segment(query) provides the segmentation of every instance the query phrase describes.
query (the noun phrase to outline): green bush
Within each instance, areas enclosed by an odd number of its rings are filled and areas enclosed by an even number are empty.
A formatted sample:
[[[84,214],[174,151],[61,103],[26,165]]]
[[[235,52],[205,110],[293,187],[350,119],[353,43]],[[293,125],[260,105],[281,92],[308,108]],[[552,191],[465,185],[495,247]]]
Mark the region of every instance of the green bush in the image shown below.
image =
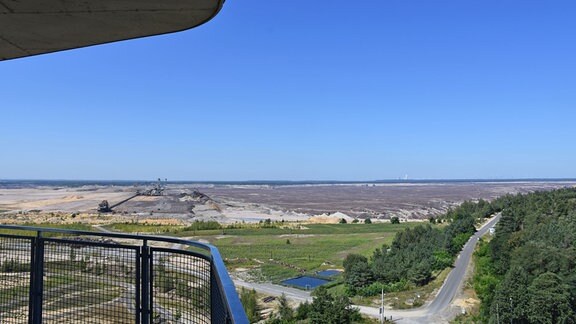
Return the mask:
[[[240,299],[250,323],[258,322],[261,318],[260,313],[260,306],[258,305],[256,292],[254,289],[248,290],[242,287],[240,294]]]
[[[14,259],[9,259],[11,260],[6,260],[0,264],[0,272],[20,272],[29,271],[29,264],[27,264],[21,263]]]
[[[357,294],[361,296],[366,297],[376,296],[382,293],[382,289],[386,293],[403,291],[409,289],[411,286],[409,281],[405,280],[401,280],[393,283],[387,283],[375,282],[369,285],[364,287],[357,290]]]
[[[184,228],[183,231],[193,231],[210,230],[214,230],[221,229],[222,228],[221,224],[216,221],[200,221],[196,220],[189,226]]]

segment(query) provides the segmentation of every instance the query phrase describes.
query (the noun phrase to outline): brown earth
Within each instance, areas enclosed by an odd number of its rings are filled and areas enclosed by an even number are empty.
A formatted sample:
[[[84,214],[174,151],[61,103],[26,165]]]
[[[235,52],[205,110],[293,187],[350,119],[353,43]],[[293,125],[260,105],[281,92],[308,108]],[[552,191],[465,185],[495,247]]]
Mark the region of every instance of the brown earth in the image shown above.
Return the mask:
[[[107,200],[112,205],[134,195],[139,188],[132,186],[107,186],[57,187],[43,186],[24,188],[0,188],[0,223],[42,222],[77,222],[100,224],[112,222],[141,221],[157,224],[188,224],[196,220],[213,220],[224,223],[245,222],[256,222],[269,218],[274,221],[315,221],[325,223],[332,223],[344,218],[348,221],[355,218],[388,219],[395,216],[407,220],[425,219],[442,213],[466,200],[486,199],[490,200],[503,195],[574,186],[576,182],[539,181],[535,182],[457,182],[435,183],[406,183],[343,185],[306,185],[284,186],[260,185],[237,186],[193,185],[168,185],[165,196],[138,196],[114,208],[115,213],[98,213],[96,209],[101,200]]]

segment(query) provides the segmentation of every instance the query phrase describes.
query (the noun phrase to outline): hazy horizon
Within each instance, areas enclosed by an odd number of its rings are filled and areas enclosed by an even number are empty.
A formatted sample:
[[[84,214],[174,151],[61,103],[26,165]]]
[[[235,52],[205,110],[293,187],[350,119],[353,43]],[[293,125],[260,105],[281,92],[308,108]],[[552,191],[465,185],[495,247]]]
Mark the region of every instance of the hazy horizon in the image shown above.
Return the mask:
[[[238,180],[188,180],[184,179],[178,180],[162,179],[162,182],[173,183],[197,183],[216,184],[220,183],[225,184],[280,184],[284,183],[288,184],[292,183],[297,184],[355,184],[402,183],[419,183],[464,182],[520,182],[524,181],[529,182],[575,182],[576,178],[503,178],[493,179],[489,178],[465,179],[448,178],[444,179],[404,179],[398,178],[396,179],[368,179],[348,180],[328,179],[312,180],[308,179],[296,180],[274,179],[260,179]],[[159,179],[9,179],[0,179],[0,183],[5,182],[74,182],[97,183],[132,182],[150,183],[157,182]]]

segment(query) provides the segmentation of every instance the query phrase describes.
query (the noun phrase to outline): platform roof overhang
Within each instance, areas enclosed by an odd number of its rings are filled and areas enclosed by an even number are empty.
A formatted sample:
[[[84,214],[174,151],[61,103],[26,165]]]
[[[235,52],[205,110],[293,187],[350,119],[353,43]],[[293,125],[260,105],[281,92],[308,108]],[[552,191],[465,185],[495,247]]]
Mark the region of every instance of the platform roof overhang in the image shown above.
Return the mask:
[[[180,31],[196,27],[212,19],[222,7],[224,0],[0,0],[0,60],[4,60],[88,46],[135,38]]]

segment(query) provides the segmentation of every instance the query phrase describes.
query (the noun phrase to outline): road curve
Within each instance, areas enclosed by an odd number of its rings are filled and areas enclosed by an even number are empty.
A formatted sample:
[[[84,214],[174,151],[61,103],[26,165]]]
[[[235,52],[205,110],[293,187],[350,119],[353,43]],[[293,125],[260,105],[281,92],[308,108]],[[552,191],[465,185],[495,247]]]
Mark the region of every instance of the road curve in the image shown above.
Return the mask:
[[[466,271],[478,240],[489,231],[489,229],[497,223],[500,218],[500,214],[497,214],[474,234],[464,246],[456,261],[453,269],[448,276],[436,297],[427,307],[430,313],[436,313],[449,306],[459,289],[463,283]]]
[[[435,323],[448,322],[449,318],[445,318],[445,311],[450,305],[461,288],[464,282],[466,271],[469,265],[478,240],[488,232],[490,228],[494,226],[500,219],[500,214],[497,214],[481,227],[475,234],[471,236],[462,249],[455,262],[452,270],[451,270],[439,291],[433,300],[422,307],[408,311],[387,311],[388,315],[392,315],[397,319],[399,323]]]
[[[408,310],[385,310],[385,316],[393,318],[398,323],[446,323],[450,320],[444,316],[445,311],[450,305],[464,282],[466,271],[479,238],[488,232],[490,227],[494,226],[500,220],[500,214],[497,214],[480,228],[469,240],[463,247],[454,264],[453,268],[448,275],[444,283],[432,301],[419,308]],[[359,307],[362,313],[370,316],[379,317],[379,308]]]
[[[419,308],[408,310],[385,310],[385,316],[388,318],[392,317],[396,323],[439,323],[448,322],[448,318],[443,318],[442,314],[451,304],[463,283],[468,265],[478,240],[490,230],[500,219],[499,213],[480,228],[469,240],[464,246],[456,260],[453,269],[448,275],[444,283],[435,297],[432,301]],[[247,282],[240,280],[233,280],[237,286],[249,288],[269,295],[278,296],[285,292],[287,298],[299,301],[311,301],[310,293],[296,289],[268,283],[259,284]],[[359,308],[361,313],[373,317],[379,317],[379,308],[354,305]]]

